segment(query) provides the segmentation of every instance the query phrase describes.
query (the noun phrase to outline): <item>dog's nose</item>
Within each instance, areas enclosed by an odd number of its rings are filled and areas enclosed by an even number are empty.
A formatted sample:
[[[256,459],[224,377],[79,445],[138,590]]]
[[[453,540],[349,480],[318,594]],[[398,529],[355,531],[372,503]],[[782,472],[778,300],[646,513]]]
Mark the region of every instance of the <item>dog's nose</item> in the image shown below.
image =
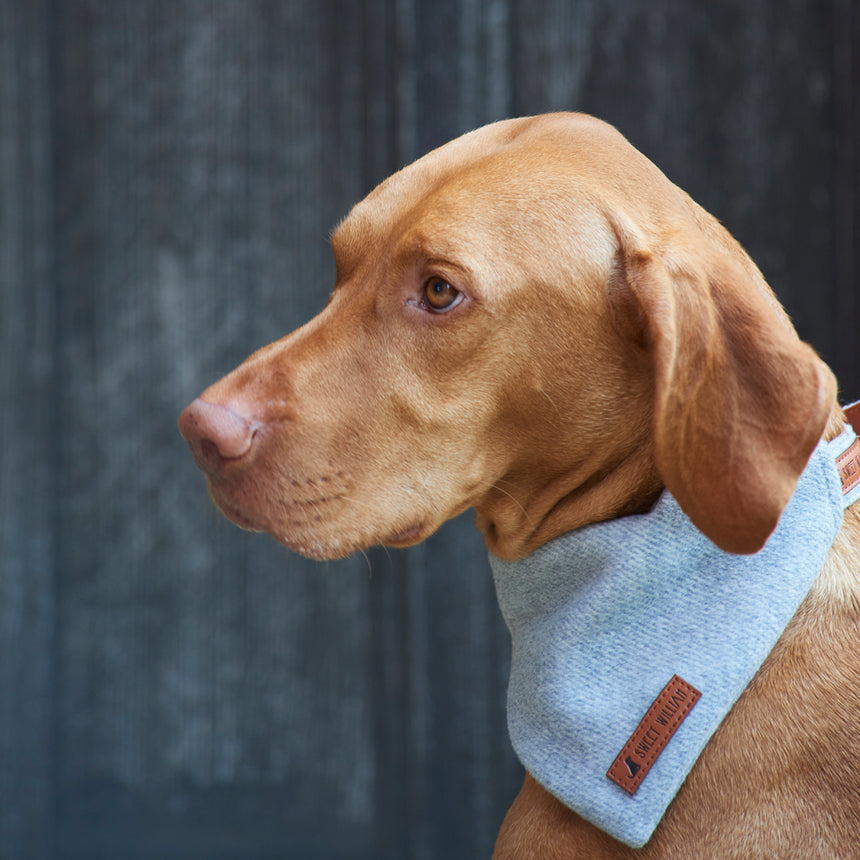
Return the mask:
[[[211,403],[198,398],[183,410],[179,419],[179,431],[188,444],[198,466],[209,474],[215,475],[230,461],[238,460],[250,450],[254,435],[254,428],[250,421],[240,414],[227,406]]]

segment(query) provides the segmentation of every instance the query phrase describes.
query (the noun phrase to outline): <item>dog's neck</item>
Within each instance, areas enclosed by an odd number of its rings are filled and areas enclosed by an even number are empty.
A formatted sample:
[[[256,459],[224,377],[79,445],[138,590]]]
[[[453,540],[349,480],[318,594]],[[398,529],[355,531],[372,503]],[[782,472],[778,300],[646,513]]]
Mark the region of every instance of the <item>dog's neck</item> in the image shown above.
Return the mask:
[[[507,560],[520,560],[544,544],[566,533],[590,524],[650,510],[665,487],[655,463],[652,443],[646,427],[639,425],[639,435],[633,432],[615,434],[616,446],[597,456],[562,466],[537,459],[526,468],[515,470],[497,482],[475,508],[477,526],[483,535],[487,548],[494,556]],[[823,436],[825,441],[831,441],[842,432],[844,417],[840,407],[835,405]],[[860,405],[854,411],[852,421],[860,426]]]
[[[514,474],[497,482],[476,509],[476,523],[490,552],[497,557],[507,560],[522,559],[542,545],[561,535],[586,525],[649,510],[663,491],[664,485],[654,462],[653,447],[647,438],[628,437],[620,440],[617,448],[565,468],[539,462],[520,474]]]

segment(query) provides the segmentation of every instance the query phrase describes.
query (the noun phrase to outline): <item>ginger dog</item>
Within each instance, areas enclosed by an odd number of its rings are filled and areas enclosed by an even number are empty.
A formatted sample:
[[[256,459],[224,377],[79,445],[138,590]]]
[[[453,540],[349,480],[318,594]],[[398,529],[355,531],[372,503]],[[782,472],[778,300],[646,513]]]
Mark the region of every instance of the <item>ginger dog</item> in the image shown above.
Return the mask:
[[[450,518],[471,507],[490,552],[514,560],[571,529],[649,509],[667,487],[694,525],[724,551],[754,554],[774,529],[815,445],[840,433],[843,420],[832,373],[796,333],[756,267],[729,233],[609,126],[585,115],[558,114],[503,122],[474,131],[427,155],[382,183],[351,211],[332,237],[338,277],[327,308],[302,328],[253,355],[184,410],[179,425],[221,511],[241,527],[268,532],[297,552],[316,559],[337,558],[377,543],[401,548],[422,540]],[[860,530],[857,506],[846,510],[843,526],[810,593],[772,653],[709,743],[644,850],[628,849],[569,811],[529,776],[503,822],[495,858],[846,858],[860,856]]]

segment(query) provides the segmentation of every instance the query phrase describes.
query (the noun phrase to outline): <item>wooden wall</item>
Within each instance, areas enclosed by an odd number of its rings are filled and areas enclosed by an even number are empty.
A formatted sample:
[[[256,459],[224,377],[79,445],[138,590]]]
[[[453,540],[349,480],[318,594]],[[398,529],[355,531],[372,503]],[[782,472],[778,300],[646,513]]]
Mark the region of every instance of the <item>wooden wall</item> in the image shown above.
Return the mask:
[[[216,515],[174,423],[182,405],[253,350],[289,331],[321,308],[334,281],[327,234],[349,207],[390,171],[457,134],[493,119],[557,109],[582,109],[609,119],[745,243],[807,338],[836,368],[847,397],[860,397],[856,249],[857,17],[853,0],[720,0],[698,5],[680,0],[320,0],[0,0],[0,860],[297,858],[391,860],[486,857],[521,774],[507,740],[504,710],[509,641],[495,601],[485,553],[467,515],[412,551],[367,553],[332,565],[307,562],[264,537],[244,534]]]

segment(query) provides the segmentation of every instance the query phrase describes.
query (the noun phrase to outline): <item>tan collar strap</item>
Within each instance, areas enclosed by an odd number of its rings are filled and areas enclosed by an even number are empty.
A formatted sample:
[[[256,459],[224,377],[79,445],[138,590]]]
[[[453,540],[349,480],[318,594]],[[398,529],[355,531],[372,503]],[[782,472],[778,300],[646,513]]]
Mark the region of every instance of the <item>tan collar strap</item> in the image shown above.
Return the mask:
[[[844,414],[848,421],[852,426],[856,433],[860,434],[860,400],[843,408]]]
[[[860,400],[844,408],[844,414],[854,431],[858,436],[848,448],[835,459],[842,483],[843,495],[846,495],[860,485]]]

